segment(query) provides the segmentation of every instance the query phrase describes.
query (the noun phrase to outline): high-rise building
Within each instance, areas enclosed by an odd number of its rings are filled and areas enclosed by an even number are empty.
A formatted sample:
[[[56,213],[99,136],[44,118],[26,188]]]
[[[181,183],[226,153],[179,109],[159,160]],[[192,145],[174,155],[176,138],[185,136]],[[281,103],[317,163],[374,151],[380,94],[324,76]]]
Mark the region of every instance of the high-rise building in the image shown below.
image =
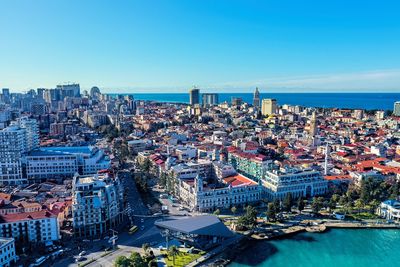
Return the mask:
[[[73,224],[75,236],[80,237],[100,237],[110,229],[114,228],[121,223],[122,219],[123,201],[123,188],[118,178],[114,180],[105,175],[100,175],[84,176],[76,175],[73,180],[72,198],[73,200],[72,206]]]
[[[218,94],[214,93],[203,93],[202,96],[202,103],[203,107],[206,107],[216,105],[218,104]]]
[[[19,126],[24,129],[25,129],[26,139],[26,151],[30,151],[39,147],[39,127],[37,121],[34,119],[30,119],[27,117],[23,117],[19,119]]]
[[[27,151],[26,136],[26,130],[21,128],[16,125],[12,125],[0,131],[0,185],[14,185],[23,184],[24,180],[22,176],[22,158],[23,154]]]
[[[8,103],[10,102],[10,90],[7,88],[3,88],[2,91],[2,98],[3,102]]]
[[[253,101],[253,105],[254,107],[259,108],[260,106],[260,94],[257,86],[254,93]]]
[[[80,97],[80,85],[78,84],[68,84],[64,85],[57,85],[57,88],[55,89],[59,89],[61,92],[61,99],[64,99],[64,97]]]
[[[394,108],[393,115],[398,116],[400,116],[400,101],[398,101],[394,103]]]
[[[231,102],[233,106],[239,106],[241,105],[243,101],[242,98],[237,97],[233,97],[235,98],[232,98]]]
[[[192,105],[199,104],[200,92],[200,90],[196,88],[194,88],[189,91],[190,99],[190,105]]]
[[[277,106],[276,99],[263,99],[262,102],[262,115],[269,115],[276,114],[276,110]]]

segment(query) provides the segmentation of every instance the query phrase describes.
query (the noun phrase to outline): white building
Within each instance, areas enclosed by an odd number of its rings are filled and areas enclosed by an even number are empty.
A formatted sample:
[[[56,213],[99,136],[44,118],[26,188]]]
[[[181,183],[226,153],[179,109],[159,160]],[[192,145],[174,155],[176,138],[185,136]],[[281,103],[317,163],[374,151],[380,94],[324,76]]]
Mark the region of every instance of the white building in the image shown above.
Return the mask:
[[[106,175],[82,176],[76,175],[73,180],[73,201],[72,205],[73,223],[73,227],[75,232],[75,236],[80,237],[99,237],[104,234],[110,229],[114,228],[122,221],[123,201],[123,188],[118,178],[113,180]]]
[[[204,184],[202,179],[199,175],[193,180],[180,180],[179,185],[178,196],[181,201],[192,210],[203,212],[211,212],[217,209],[228,209],[232,207],[246,206],[250,204],[255,203],[261,200],[263,188],[257,183],[239,174],[221,179],[221,185],[217,186],[209,186]]]
[[[3,267],[9,267],[14,265],[16,260],[15,244],[14,239],[14,238],[0,238],[0,266]]]
[[[272,200],[277,198],[282,199],[289,193],[291,193],[292,197],[297,198],[301,196],[306,197],[311,197],[317,195],[322,195],[326,193],[327,189],[327,182],[320,173],[321,172],[310,170],[287,169],[285,170],[267,171],[265,178],[263,182],[265,189],[264,191],[267,199]]]
[[[27,150],[26,137],[26,131],[18,126],[14,125],[15,126],[10,126],[0,131],[0,185],[16,185],[26,183],[26,179],[23,179],[22,174],[22,157]]]
[[[26,174],[29,181],[36,182],[40,182],[49,179],[57,180],[61,181],[66,178],[72,178],[77,173],[84,175],[93,174],[97,173],[98,171],[110,168],[111,162],[109,158],[105,155],[103,150],[95,147],[85,146],[80,147],[45,147],[34,150],[25,157],[26,167]]]
[[[33,243],[44,243],[48,241],[55,241],[60,239],[59,222],[58,224],[57,216],[46,210],[39,211],[12,214],[0,215],[1,222],[0,225],[0,237],[13,238],[16,240],[16,244],[22,246],[26,245],[28,242]]]
[[[132,140],[128,141],[128,147],[131,153],[135,154],[135,155],[146,150],[147,146],[147,142],[145,140],[141,140],[142,139],[138,140]]]
[[[390,220],[400,221],[400,202],[399,202],[395,200],[387,200],[383,202],[380,205],[377,210],[377,214],[383,218]]]
[[[19,119],[19,126],[24,129],[25,129],[26,139],[26,146],[27,151],[30,151],[37,148],[39,145],[39,127],[37,121],[34,119],[30,119],[27,117],[23,117]]]
[[[262,102],[262,107],[261,109],[262,115],[271,115],[276,114],[277,110],[277,108],[276,99],[263,99]]]

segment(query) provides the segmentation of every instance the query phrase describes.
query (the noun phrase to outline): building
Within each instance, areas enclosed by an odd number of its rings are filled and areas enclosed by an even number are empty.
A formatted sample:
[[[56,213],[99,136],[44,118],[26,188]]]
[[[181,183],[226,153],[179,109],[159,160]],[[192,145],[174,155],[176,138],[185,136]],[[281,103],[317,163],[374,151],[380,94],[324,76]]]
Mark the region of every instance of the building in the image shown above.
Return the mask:
[[[394,107],[393,114],[395,116],[400,116],[400,101],[398,101],[394,103]]]
[[[266,116],[276,114],[277,110],[277,104],[276,99],[263,99],[262,102],[262,111],[261,109],[262,115]]]
[[[23,177],[22,172],[22,159],[23,155],[27,152],[26,130],[21,128],[17,125],[13,125],[6,128],[0,131],[0,185],[17,185],[22,184],[27,182]]]
[[[131,154],[136,155],[140,152],[141,152],[145,151],[148,146],[148,142],[144,140],[140,139],[136,140],[132,140],[128,141],[128,148]]]
[[[318,195],[324,195],[327,191],[327,182],[320,173],[321,172],[306,169],[304,170],[293,168],[286,168],[286,169],[267,171],[263,184],[265,188],[264,192],[267,199],[271,200],[276,199],[284,199],[287,194],[290,192],[293,198],[297,198],[301,196],[309,198]]]
[[[109,157],[105,155],[103,150],[95,147],[87,146],[83,146],[81,147],[44,147],[32,151],[25,157],[26,167],[26,176],[29,182],[42,182],[51,179],[60,182],[67,178],[72,178],[77,173],[82,175],[95,174],[101,170],[109,169],[111,165]]]
[[[7,238],[14,238],[17,248],[31,243],[36,244],[59,240],[60,236],[59,226],[57,216],[46,210],[39,211],[0,215],[0,236]]]
[[[15,243],[14,238],[0,238],[0,266],[3,267],[8,267],[13,266],[16,262],[16,258]]]
[[[60,90],[61,94],[61,100],[65,98],[66,97],[80,97],[80,85],[78,84],[68,84],[64,85],[57,85],[57,87],[56,89]]]
[[[395,200],[387,200],[383,202],[380,205],[377,209],[377,215],[388,220],[400,221],[400,202]]]
[[[161,229],[162,235],[166,237],[168,247],[168,239],[177,239],[190,246],[200,249],[209,249],[221,245],[225,241],[235,236],[219,219],[217,216],[207,215],[203,216],[195,216],[183,219],[167,220],[166,221],[160,220],[155,222],[156,226]]]
[[[199,104],[200,98],[200,90],[196,88],[194,88],[189,91],[190,101],[190,105],[192,105]]]
[[[253,106],[258,109],[259,107],[260,109],[260,94],[258,88],[259,87],[256,87],[253,98]]]
[[[25,129],[26,141],[26,151],[30,151],[38,147],[39,145],[39,127],[37,121],[34,119],[30,119],[27,117],[21,117],[18,122],[20,127],[24,129]]]
[[[204,183],[201,175],[197,175],[195,179],[179,180],[178,198],[192,211],[207,212],[211,212],[217,209],[228,209],[234,206],[236,207],[245,206],[250,204],[259,202],[261,199],[263,190],[262,186],[248,178],[240,174],[229,176],[219,180],[219,183],[208,184]]]
[[[246,153],[234,147],[228,147],[228,161],[236,171],[246,176],[253,180],[258,181],[264,178],[267,170],[271,169],[273,162],[265,156],[260,154]]]
[[[316,114],[315,110],[312,114],[310,122],[310,128],[309,133],[311,137],[315,137],[317,134],[318,129],[317,128],[317,123]]]
[[[207,107],[217,105],[219,103],[218,98],[218,94],[214,93],[203,93],[202,96],[202,103],[203,107]]]
[[[106,234],[111,229],[115,228],[122,222],[123,214],[123,190],[122,185],[117,178],[113,180],[107,175],[94,175],[86,176],[76,175],[73,179],[73,194],[72,212],[74,233],[76,237],[98,238]]]

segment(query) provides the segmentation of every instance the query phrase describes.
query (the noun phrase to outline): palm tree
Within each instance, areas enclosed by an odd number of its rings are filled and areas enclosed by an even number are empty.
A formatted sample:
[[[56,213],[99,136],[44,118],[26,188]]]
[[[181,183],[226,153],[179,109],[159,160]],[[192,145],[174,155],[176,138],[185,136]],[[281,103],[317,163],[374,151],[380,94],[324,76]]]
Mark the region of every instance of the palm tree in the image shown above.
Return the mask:
[[[173,265],[175,265],[175,258],[179,253],[179,252],[178,248],[174,245],[170,247],[168,251],[168,257],[172,257],[173,259]]]
[[[150,249],[150,245],[148,243],[144,243],[142,246],[142,248],[145,254],[147,254],[148,250]]]

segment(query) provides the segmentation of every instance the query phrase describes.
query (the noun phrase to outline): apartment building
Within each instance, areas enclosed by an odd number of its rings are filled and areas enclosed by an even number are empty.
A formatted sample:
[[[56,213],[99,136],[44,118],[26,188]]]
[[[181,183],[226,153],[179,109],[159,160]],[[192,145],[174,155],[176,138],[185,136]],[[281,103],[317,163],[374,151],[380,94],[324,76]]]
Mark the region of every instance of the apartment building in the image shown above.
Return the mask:
[[[14,266],[16,259],[15,243],[14,238],[0,238],[0,266],[3,267],[7,267]]]
[[[73,226],[76,237],[100,237],[108,232],[108,230],[114,228],[122,221],[123,202],[123,188],[118,178],[112,179],[107,175],[88,175],[84,176],[80,175],[76,175],[73,179],[73,201],[72,206]]]

